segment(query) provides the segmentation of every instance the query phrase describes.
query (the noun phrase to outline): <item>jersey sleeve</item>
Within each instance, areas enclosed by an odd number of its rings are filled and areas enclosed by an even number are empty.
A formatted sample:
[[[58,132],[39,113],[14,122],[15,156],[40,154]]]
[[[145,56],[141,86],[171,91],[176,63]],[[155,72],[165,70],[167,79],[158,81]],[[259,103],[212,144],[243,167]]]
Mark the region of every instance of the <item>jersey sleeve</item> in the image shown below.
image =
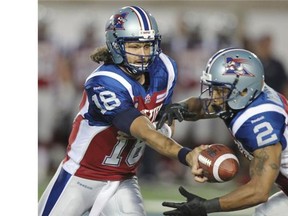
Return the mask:
[[[174,75],[172,79],[173,79],[171,83],[172,83],[172,84],[168,92],[168,95],[165,101],[164,100],[164,105],[168,105],[168,104],[172,103],[172,98],[175,86],[177,82],[178,78],[178,70],[177,65],[175,61],[169,57],[168,58],[170,59],[173,69],[173,71]]]
[[[247,151],[251,152],[255,151],[255,150],[266,146],[273,145],[281,141],[286,125],[285,120],[285,116],[278,112],[270,111],[255,115],[246,120],[239,128],[234,137],[241,142]]]
[[[126,110],[130,108],[134,107],[132,97],[128,90],[131,86],[126,87],[117,80],[107,76],[96,76],[87,80],[85,84],[85,88],[87,95],[89,103],[89,107],[88,111],[84,116],[88,119],[90,124],[95,125],[107,125],[112,124],[113,120],[117,114],[121,113]]]
[[[176,61],[166,55],[165,56],[161,56],[162,62],[163,60],[165,64],[168,72],[168,86],[167,84],[168,89],[167,96],[163,103],[163,105],[164,107],[172,103],[172,98],[175,86],[177,82],[178,76],[178,70],[177,66]]]

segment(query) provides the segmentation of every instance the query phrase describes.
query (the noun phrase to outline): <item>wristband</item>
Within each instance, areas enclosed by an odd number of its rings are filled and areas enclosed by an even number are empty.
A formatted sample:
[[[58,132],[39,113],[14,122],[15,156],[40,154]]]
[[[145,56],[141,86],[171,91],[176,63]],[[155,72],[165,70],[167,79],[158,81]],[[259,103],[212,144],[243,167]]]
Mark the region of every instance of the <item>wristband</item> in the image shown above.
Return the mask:
[[[187,166],[189,166],[186,160],[186,156],[191,150],[190,148],[184,147],[183,148],[182,147],[178,153],[178,160],[183,164]]]
[[[210,200],[205,200],[203,203],[203,205],[206,211],[206,213],[219,212],[222,210],[220,205],[219,198],[215,198]]]

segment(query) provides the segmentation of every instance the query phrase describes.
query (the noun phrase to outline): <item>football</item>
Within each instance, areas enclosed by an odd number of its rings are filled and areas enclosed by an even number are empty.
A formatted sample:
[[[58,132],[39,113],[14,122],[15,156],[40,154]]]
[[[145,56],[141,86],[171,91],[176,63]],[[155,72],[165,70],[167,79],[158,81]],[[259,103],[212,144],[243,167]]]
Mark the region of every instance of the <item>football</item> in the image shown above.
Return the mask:
[[[239,161],[232,150],[227,146],[223,144],[211,144],[209,147],[201,152],[198,157],[199,166],[203,169],[203,175],[208,178],[208,182],[225,182],[230,180],[234,178],[238,171],[239,167]]]

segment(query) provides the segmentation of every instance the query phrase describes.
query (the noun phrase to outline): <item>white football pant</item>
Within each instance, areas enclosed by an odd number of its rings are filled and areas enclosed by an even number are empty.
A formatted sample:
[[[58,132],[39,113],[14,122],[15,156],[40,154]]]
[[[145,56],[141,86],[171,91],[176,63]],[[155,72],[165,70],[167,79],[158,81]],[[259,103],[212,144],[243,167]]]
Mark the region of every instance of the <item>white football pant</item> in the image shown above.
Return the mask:
[[[97,181],[80,178],[72,175],[67,182],[63,190],[57,194],[57,200],[54,204],[49,206],[49,213],[43,214],[45,207],[46,207],[48,198],[57,179],[61,171],[63,172],[61,165],[60,166],[40,199],[38,207],[38,216],[80,216],[84,214],[87,215],[88,211],[90,211],[89,216],[124,216],[128,215],[133,216],[146,216],[144,209],[143,200],[140,191],[137,179],[136,177],[122,181]],[[53,197],[55,197],[55,193],[53,193]]]
[[[281,216],[288,215],[288,198],[284,193],[283,191],[279,191],[271,196],[268,200],[267,202],[261,204],[255,208],[255,213],[252,215],[255,216]]]

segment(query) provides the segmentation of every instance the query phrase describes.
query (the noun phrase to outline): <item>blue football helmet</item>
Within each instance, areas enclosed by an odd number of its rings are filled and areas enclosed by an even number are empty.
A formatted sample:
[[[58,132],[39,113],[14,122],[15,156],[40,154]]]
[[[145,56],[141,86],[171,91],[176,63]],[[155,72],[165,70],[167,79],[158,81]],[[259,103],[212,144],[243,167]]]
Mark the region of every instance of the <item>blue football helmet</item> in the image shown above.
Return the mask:
[[[117,11],[111,16],[106,25],[105,29],[106,40],[106,44],[111,55],[114,63],[123,65],[127,68],[130,73],[135,74],[141,74],[147,71],[147,69],[154,60],[157,55],[161,52],[160,47],[161,36],[159,33],[158,26],[154,17],[148,12],[141,8],[137,6],[127,6],[122,8]],[[147,42],[151,43],[151,50],[149,56],[139,55],[143,60],[142,65],[130,64],[127,60],[127,54],[132,55],[136,55],[131,53],[127,53],[125,50],[125,42]],[[144,58],[148,58],[148,62],[144,63]]]
[[[201,97],[207,92],[209,93],[210,97],[206,104],[206,112],[212,114],[212,113],[208,111],[208,107],[212,105],[216,114],[227,112],[229,110],[239,110],[244,108],[250,104],[262,91],[264,86],[264,71],[262,63],[256,55],[248,50],[233,48],[227,48],[219,51],[211,57],[207,64],[206,69],[201,77]],[[220,107],[214,104],[213,99],[214,99],[213,92],[217,87],[218,91],[221,88],[223,93],[225,88],[226,92],[222,97],[223,105]]]

